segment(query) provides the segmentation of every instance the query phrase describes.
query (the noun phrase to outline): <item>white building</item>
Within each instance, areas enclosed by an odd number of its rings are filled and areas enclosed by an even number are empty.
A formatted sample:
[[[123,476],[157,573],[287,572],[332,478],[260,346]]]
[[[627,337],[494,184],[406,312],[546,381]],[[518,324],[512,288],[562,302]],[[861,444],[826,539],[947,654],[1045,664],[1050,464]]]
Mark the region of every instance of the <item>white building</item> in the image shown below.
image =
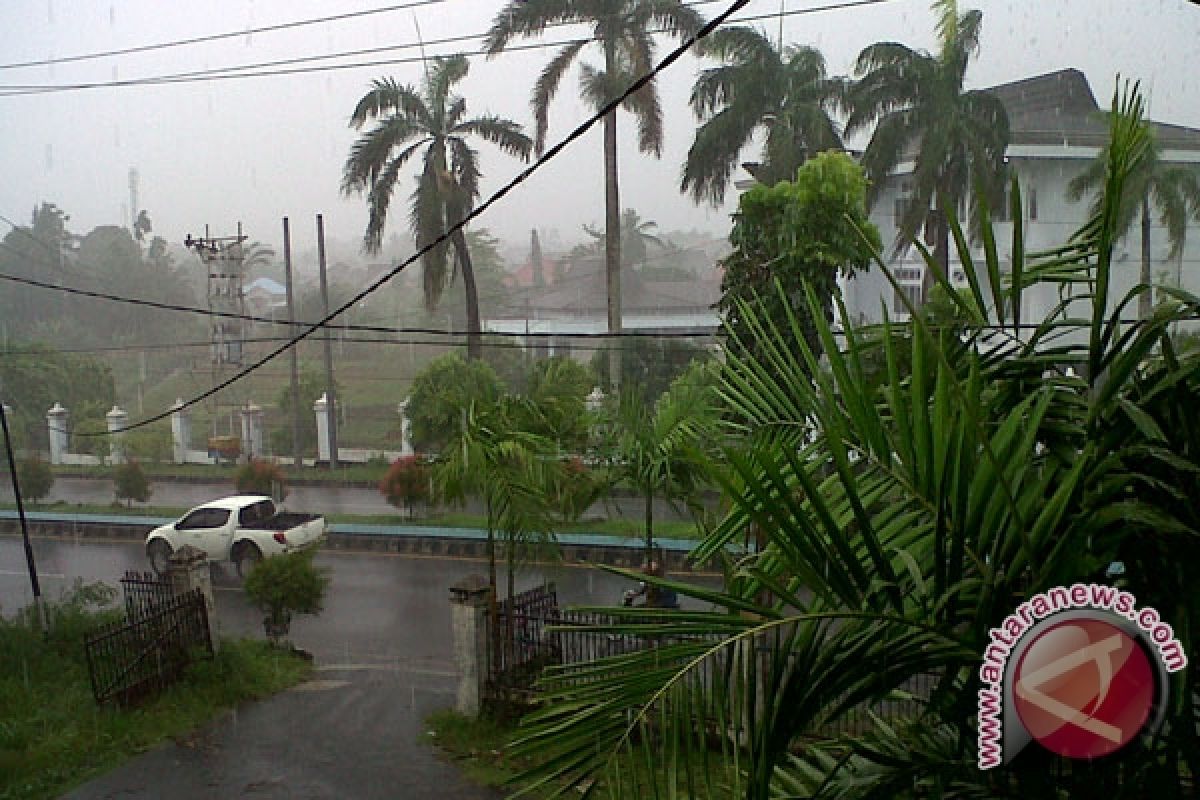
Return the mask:
[[[1067,200],[1067,184],[1093,161],[1108,139],[1108,125],[1095,98],[1085,76],[1077,70],[1068,69],[990,88],[1005,105],[1010,123],[1009,166],[1018,176],[1025,208],[1023,221],[1026,253],[1061,245],[1085,222],[1089,206],[1088,197],[1076,203]],[[881,322],[884,303],[892,319],[907,319],[905,307],[880,271],[875,269],[844,282],[843,295],[852,319],[861,322]],[[1196,266],[1200,258],[1200,231],[1191,230],[1182,258],[1169,260],[1167,235],[1152,205],[1151,270],[1155,282],[1177,284],[1193,291],[1200,289]],[[897,234],[898,211],[910,186],[912,162],[902,164],[883,189],[871,213],[889,253]],[[1200,165],[1200,131],[1151,121],[1165,163]],[[1119,266],[1115,273],[1111,296],[1118,299],[1137,283],[1140,269],[1140,226],[1136,222],[1128,236],[1117,244],[1115,258]],[[919,298],[924,262],[914,247],[890,259],[889,265],[911,298]],[[1059,302],[1057,288],[1043,285],[1025,293],[1022,320],[1038,322]],[[1010,257],[1012,228],[1005,211],[994,214],[998,253],[1003,264]],[[950,277],[959,286],[967,285],[952,241]],[[973,257],[981,264],[983,248],[973,245]]]

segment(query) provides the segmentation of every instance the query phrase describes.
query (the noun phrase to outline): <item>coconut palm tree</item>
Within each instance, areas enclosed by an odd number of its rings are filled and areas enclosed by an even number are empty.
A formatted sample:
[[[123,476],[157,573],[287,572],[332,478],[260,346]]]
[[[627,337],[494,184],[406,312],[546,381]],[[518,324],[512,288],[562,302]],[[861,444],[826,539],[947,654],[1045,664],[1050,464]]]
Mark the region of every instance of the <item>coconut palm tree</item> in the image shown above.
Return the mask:
[[[595,45],[604,54],[601,67],[581,63],[581,92],[588,105],[599,111],[639,78],[649,73],[654,65],[655,45],[652,32],[656,30],[680,39],[699,31],[703,21],[699,14],[680,0],[511,0],[496,17],[486,37],[485,49],[494,56],[514,38],[540,36],[550,24],[577,23],[591,29],[591,37],[564,45],[543,70],[534,86],[531,102],[536,121],[535,134],[537,152],[543,151],[548,125],[548,109],[565,73],[589,45]],[[621,331],[621,265],[620,208],[617,163],[617,120],[615,108],[603,120],[605,192],[605,262],[608,303],[608,329],[611,334]],[[663,138],[662,111],[653,81],[624,101],[623,108],[637,118],[640,151],[660,157]],[[610,349],[610,374],[614,382],[620,379],[619,348]]]
[[[842,141],[831,113],[844,90],[844,81],[826,77],[824,58],[817,49],[805,46],[775,47],[764,33],[749,27],[717,30],[701,44],[702,52],[723,62],[701,72],[692,89],[691,106],[700,124],[683,168],[680,190],[691,193],[694,202],[720,206],[739,162],[740,154],[758,132],[766,135],[758,163],[744,165],[759,182],[769,185],[794,178],[797,169],[807,158],[826,149],[842,149]]]
[[[517,123],[491,114],[468,118],[466,100],[452,91],[455,85],[466,77],[470,65],[463,55],[433,58],[420,90],[388,78],[375,80],[370,90],[360,99],[351,116],[350,127],[360,131],[370,120],[376,123],[356,140],[343,167],[342,191],[347,194],[367,192],[369,219],[364,238],[364,250],[374,253],[380,251],[391,198],[404,166],[420,153],[422,165],[412,197],[409,221],[419,250],[431,244],[468,214],[479,195],[480,172],[478,154],[468,143],[468,136],[483,139],[510,155],[527,161],[533,144]],[[475,277],[465,236],[461,227],[450,235],[458,271],[462,273],[468,315],[468,355],[473,358],[481,357],[481,330]],[[455,273],[444,241],[423,256],[422,282],[426,307],[432,312]]]
[[[936,264],[944,273],[950,260],[948,211],[957,208],[974,182],[982,185],[994,208],[1003,191],[1004,157],[1008,141],[1008,117],[1000,100],[986,91],[963,91],[964,77],[971,58],[978,52],[982,15],[977,9],[958,15],[956,0],[934,0],[939,48],[935,55],[893,42],[875,43],[860,52],[856,65],[857,82],[851,87],[846,102],[849,114],[844,131],[847,136],[877,124],[861,161],[871,182],[868,203],[872,204],[887,185],[890,173],[902,162],[913,160],[913,190],[896,238],[898,248],[914,240],[921,228],[933,243]],[[926,268],[923,293],[926,297],[933,284],[932,272]]]
[[[664,241],[652,232],[657,228],[657,222],[642,219],[635,209],[626,208],[622,214],[620,228],[621,243],[620,247],[623,263],[632,266],[642,264],[647,258],[648,246],[652,244],[662,248],[666,246]],[[593,238],[597,247],[603,247],[606,240],[606,231],[585,224],[582,229]]]
[[[1120,236],[1128,235],[1136,218],[1140,223],[1141,264],[1140,283],[1148,287],[1151,282],[1151,204],[1155,209],[1166,232],[1169,246],[1168,260],[1181,257],[1185,242],[1189,218],[1200,220],[1200,177],[1194,168],[1164,163],[1161,159],[1161,147],[1154,139],[1153,130],[1146,124],[1146,134],[1150,143],[1131,174],[1119,208],[1118,231]],[[1103,188],[1108,151],[1105,146],[1087,169],[1068,184],[1068,198],[1074,202]],[[1138,319],[1150,318],[1152,306],[1152,293],[1148,289],[1139,295]],[[1093,205],[1093,213],[1102,199],[1102,195],[1097,195]]]

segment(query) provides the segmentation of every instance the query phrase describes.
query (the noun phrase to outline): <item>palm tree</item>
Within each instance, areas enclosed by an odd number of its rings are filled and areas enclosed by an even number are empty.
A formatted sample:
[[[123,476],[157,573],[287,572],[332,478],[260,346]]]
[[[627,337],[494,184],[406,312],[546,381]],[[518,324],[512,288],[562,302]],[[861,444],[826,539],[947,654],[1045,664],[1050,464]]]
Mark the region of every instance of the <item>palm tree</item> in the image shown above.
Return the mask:
[[[847,136],[877,123],[862,160],[870,182],[869,204],[875,203],[890,174],[902,161],[914,160],[912,196],[900,222],[897,247],[913,241],[921,228],[934,244],[935,262],[944,273],[950,260],[948,211],[958,207],[975,181],[984,187],[985,195],[995,202],[1003,191],[1004,157],[1008,141],[1008,117],[1000,100],[986,91],[963,91],[965,73],[971,58],[978,52],[982,15],[977,9],[958,16],[956,0],[934,0],[940,51],[935,55],[889,41],[868,46],[857,56],[856,73],[860,79],[851,87],[846,102],[850,113],[844,130]],[[932,271],[926,268],[923,291],[926,298],[933,284]]]
[[[492,55],[499,53],[513,38],[540,36],[550,24],[581,24],[591,29],[591,38],[566,44],[545,67],[534,86],[531,102],[536,122],[536,148],[539,153],[545,148],[549,105],[566,71],[590,43],[603,51],[603,65],[599,68],[586,63],[581,65],[581,91],[586,101],[596,110],[603,108],[640,77],[649,73],[654,65],[655,45],[651,31],[656,29],[678,39],[696,33],[702,26],[702,16],[679,0],[511,0],[496,17],[487,36],[485,48]],[[616,109],[604,117],[605,227],[605,263],[608,300],[608,330],[612,335],[621,331],[621,267],[620,208],[617,163]],[[623,107],[637,118],[640,151],[660,157],[663,138],[662,113],[655,85],[653,81],[625,100]],[[620,379],[619,348],[610,349],[610,376],[614,382]]]
[[[643,220],[634,209],[626,208],[622,214],[620,228],[622,263],[634,266],[642,263],[646,260],[650,243],[659,247],[666,247],[665,241],[653,233],[658,224],[651,220]],[[602,247],[606,241],[606,232],[585,224],[583,230],[594,239],[596,244]]]
[[[1151,206],[1152,202],[1166,231],[1169,247],[1168,260],[1182,257],[1189,217],[1200,220],[1200,180],[1194,168],[1164,163],[1161,159],[1161,148],[1155,140],[1152,129],[1143,122],[1149,143],[1130,176],[1119,207],[1117,228],[1119,236],[1127,235],[1136,219],[1140,219],[1141,249],[1140,283],[1147,287],[1151,284]],[[1103,187],[1108,150],[1105,146],[1087,169],[1068,184],[1068,199],[1075,201]],[[1139,295],[1138,318],[1144,320],[1150,317],[1152,306],[1152,293],[1148,289]],[[1093,212],[1104,197],[1098,194],[1093,205]]]
[[[354,143],[343,169],[342,191],[347,194],[367,192],[369,219],[364,238],[364,250],[373,253],[380,251],[391,198],[403,167],[421,151],[423,164],[412,199],[409,221],[419,250],[429,245],[467,216],[479,194],[480,171],[477,152],[468,144],[467,137],[478,137],[493,144],[508,154],[527,161],[533,145],[517,123],[491,114],[466,118],[466,100],[451,91],[468,73],[469,63],[463,55],[434,58],[420,90],[389,78],[376,80],[352,112],[350,126],[359,131],[369,120],[377,123]],[[475,277],[465,235],[460,227],[450,237],[465,289],[468,321],[468,353],[471,358],[481,357],[481,330]],[[448,249],[443,242],[423,256],[422,282],[427,310],[434,311],[446,286],[452,281],[455,271],[448,263]]]
[[[140,210],[138,213],[133,225],[133,235],[135,240],[140,243],[144,241],[146,234],[152,232],[152,223],[146,210]]]
[[[691,106],[700,123],[683,169],[680,192],[690,192],[696,204],[706,201],[717,207],[722,203],[742,152],[758,131],[766,133],[759,163],[744,165],[758,181],[769,185],[794,178],[797,169],[809,157],[827,149],[842,149],[842,141],[830,111],[845,89],[843,81],[826,77],[824,58],[817,49],[805,46],[775,47],[761,31],[743,27],[717,30],[702,43],[702,52],[720,60],[722,65],[703,70],[692,87]]]
[[[656,498],[664,498],[674,505],[688,505],[694,512],[699,509],[696,498],[707,473],[707,461],[703,453],[711,452],[717,425],[715,382],[707,365],[701,363],[695,365],[674,381],[652,406],[647,404],[641,392],[635,386],[625,386],[617,401],[610,430],[615,458],[612,469],[614,482],[623,483],[644,499],[644,532],[647,560],[651,560],[654,549],[654,503]]]

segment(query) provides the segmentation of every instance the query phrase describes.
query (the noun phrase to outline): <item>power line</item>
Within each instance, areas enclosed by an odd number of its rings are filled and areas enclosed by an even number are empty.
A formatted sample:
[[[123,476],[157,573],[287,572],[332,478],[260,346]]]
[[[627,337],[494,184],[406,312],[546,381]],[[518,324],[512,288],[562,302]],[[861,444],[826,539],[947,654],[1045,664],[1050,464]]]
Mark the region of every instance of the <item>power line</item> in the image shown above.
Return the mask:
[[[210,310],[206,308],[167,303],[57,285],[34,279],[0,273],[0,280],[58,292],[166,311],[195,314],[200,316],[231,319],[283,326],[300,325],[332,330],[378,333],[420,334],[440,336],[468,336],[468,331],[455,331],[436,328],[406,327],[354,324],[335,324],[297,320],[293,322],[274,318]],[[482,332],[486,335],[527,336],[534,338],[564,337],[569,338],[654,338],[664,336],[691,336],[699,334],[661,334],[644,331],[624,331],[616,333],[596,332],[575,332],[553,333],[544,332],[514,333]],[[0,249],[13,249],[0,241]]]
[[[12,84],[0,85],[0,96],[20,96],[82,90],[214,81],[246,78],[271,77],[382,67],[424,62],[424,56],[416,56],[351,63],[275,69],[267,69],[273,65],[309,60],[325,60],[352,55],[360,51],[345,51],[340,53],[270,62],[130,79],[66,84]],[[767,13],[725,20],[729,24],[751,22],[896,2],[896,0],[846,0],[842,2],[782,12]],[[509,53],[597,41],[593,36],[510,45],[498,52]],[[469,58],[489,55],[484,49],[438,54],[445,56],[461,56]],[[486,33],[446,37],[443,43],[481,39]],[[407,49],[419,47],[420,43],[410,43],[383,49]],[[698,0],[688,5],[698,5],[719,0]]]
[[[313,18],[236,31],[232,31],[127,48],[31,61],[0,64],[0,70],[6,70],[64,64],[117,56],[134,54],[205,43],[261,33],[272,32],[374,15],[441,3],[446,0],[415,0],[408,3],[317,18]]]
[[[700,39],[708,35],[737,11],[743,8],[750,0],[732,0],[729,7],[674,49],[649,71],[634,81],[618,96],[599,109],[507,183],[436,238],[315,324],[295,336],[260,359],[173,409],[175,411],[196,405],[257,370],[311,335],[340,314],[351,308],[399,274],[426,253],[448,241],[452,234],[462,229],[471,221],[481,216],[534,173],[586,133],[609,113],[615,111],[632,95],[647,85],[660,73],[675,62]],[[140,428],[170,416],[171,410],[123,427],[122,431]]]

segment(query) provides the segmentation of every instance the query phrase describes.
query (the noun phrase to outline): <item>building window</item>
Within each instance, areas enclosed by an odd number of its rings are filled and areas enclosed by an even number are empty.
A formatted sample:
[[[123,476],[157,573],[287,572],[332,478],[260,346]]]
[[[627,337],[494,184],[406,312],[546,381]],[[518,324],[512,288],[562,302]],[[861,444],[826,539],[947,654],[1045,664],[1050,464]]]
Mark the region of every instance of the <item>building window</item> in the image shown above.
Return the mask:
[[[1035,221],[1038,219],[1038,207],[1036,186],[1029,186],[1026,197],[1028,216],[1028,220]]]
[[[911,198],[906,195],[901,195],[895,199],[894,204],[893,218],[895,227],[899,229],[902,225],[904,216],[907,210]]]
[[[905,305],[903,297],[907,297],[909,302],[915,307],[921,306],[921,285],[901,285],[894,293],[893,312],[908,314],[910,309]]]

